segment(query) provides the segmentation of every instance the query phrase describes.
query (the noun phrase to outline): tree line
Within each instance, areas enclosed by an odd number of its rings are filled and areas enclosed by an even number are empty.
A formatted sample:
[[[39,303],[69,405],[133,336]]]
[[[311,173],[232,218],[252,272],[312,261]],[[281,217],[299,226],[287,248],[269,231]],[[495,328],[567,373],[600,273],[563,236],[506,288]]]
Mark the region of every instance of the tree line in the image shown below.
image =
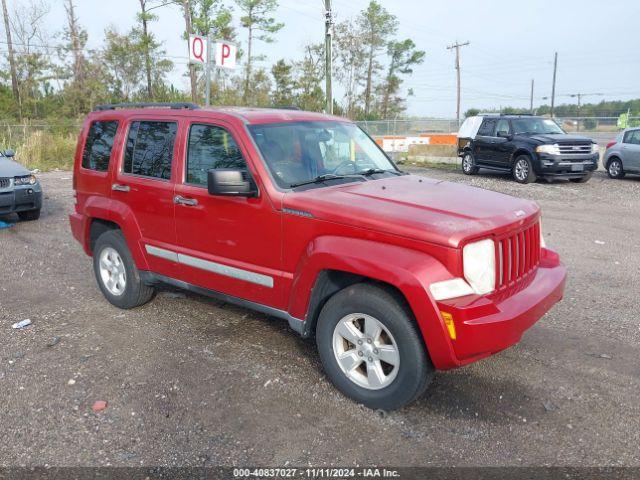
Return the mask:
[[[622,114],[630,113],[633,116],[640,116],[640,99],[629,100],[603,101],[596,103],[589,103],[581,105],[578,110],[578,103],[556,105],[554,108],[554,115],[558,117],[609,117],[616,118]],[[492,113],[515,114],[530,113],[529,108],[509,107],[510,106],[499,109],[486,109],[471,108],[465,112],[465,117],[476,115],[481,112]],[[536,115],[550,115],[551,111],[550,105],[542,105],[535,109]]]
[[[203,101],[205,84],[203,68],[188,64],[186,57],[170,57],[153,30],[161,15],[171,15],[184,24],[183,38],[186,52],[188,34],[210,35],[239,44],[240,69],[233,73],[214,69],[211,96],[213,105],[268,106],[296,106],[305,110],[322,111],[325,105],[324,80],[324,42],[305,45],[299,59],[280,59],[270,62],[261,52],[263,44],[275,41],[284,25],[277,17],[278,0],[137,0],[135,23],[131,29],[123,32],[112,26],[106,28],[98,48],[89,48],[89,34],[77,12],[77,0],[62,0],[66,15],[65,25],[55,32],[48,32],[48,16],[51,8],[47,0],[16,0],[9,10],[6,0],[2,0],[5,39],[0,44],[6,63],[0,72],[0,111],[5,119],[77,119],[100,103],[164,101]],[[403,81],[426,56],[412,40],[397,38],[399,20],[375,0],[355,17],[337,22],[334,28],[334,77],[343,94],[334,101],[334,112],[355,119],[393,118],[403,114],[410,91],[402,88]],[[188,79],[189,90],[185,91],[172,84],[168,77],[179,68]]]

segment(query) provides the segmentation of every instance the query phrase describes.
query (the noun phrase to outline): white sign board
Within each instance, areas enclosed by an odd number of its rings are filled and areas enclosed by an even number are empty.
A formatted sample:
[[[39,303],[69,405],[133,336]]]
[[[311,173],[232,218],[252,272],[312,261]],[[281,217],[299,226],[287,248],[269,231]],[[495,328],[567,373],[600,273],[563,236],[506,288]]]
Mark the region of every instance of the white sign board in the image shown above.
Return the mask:
[[[207,64],[207,37],[203,36],[194,35],[190,35],[189,40],[189,62],[194,63]]]
[[[220,68],[232,69],[236,69],[237,46],[232,43],[224,41],[217,41],[215,44],[215,65]]]

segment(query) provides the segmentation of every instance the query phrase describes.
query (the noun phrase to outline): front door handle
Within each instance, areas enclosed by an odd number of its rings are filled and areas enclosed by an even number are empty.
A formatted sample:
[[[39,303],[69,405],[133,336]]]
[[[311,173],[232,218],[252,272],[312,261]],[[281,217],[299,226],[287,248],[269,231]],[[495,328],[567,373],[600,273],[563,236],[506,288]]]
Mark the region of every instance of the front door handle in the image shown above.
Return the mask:
[[[130,186],[126,185],[118,184],[114,183],[112,186],[112,190],[114,191],[125,192],[129,192],[130,190]]]
[[[174,203],[176,204],[188,206],[197,206],[199,202],[195,199],[191,198],[186,198],[179,195],[174,196]]]

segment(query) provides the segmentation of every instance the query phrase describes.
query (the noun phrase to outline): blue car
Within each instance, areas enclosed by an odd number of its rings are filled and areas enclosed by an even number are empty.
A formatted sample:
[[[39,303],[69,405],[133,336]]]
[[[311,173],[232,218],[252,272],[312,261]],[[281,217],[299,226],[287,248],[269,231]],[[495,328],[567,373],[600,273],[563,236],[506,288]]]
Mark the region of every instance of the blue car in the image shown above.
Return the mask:
[[[27,221],[39,219],[42,204],[43,197],[41,185],[33,174],[27,169],[18,163],[12,160],[15,154],[13,150],[0,151],[0,215],[7,215],[16,212],[20,220]]]

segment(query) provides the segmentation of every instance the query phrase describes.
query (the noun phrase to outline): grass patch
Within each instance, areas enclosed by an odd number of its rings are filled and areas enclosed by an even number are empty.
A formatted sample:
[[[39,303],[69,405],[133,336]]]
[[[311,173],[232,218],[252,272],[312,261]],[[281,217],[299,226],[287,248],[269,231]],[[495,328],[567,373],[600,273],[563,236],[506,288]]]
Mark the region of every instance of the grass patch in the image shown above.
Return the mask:
[[[16,161],[31,170],[38,169],[41,171],[48,171],[56,169],[70,170],[73,166],[77,139],[77,134],[67,133],[49,132],[42,130],[32,130],[19,138],[8,136],[4,136],[0,137],[0,141],[4,148],[13,148],[16,152],[15,162]]]

